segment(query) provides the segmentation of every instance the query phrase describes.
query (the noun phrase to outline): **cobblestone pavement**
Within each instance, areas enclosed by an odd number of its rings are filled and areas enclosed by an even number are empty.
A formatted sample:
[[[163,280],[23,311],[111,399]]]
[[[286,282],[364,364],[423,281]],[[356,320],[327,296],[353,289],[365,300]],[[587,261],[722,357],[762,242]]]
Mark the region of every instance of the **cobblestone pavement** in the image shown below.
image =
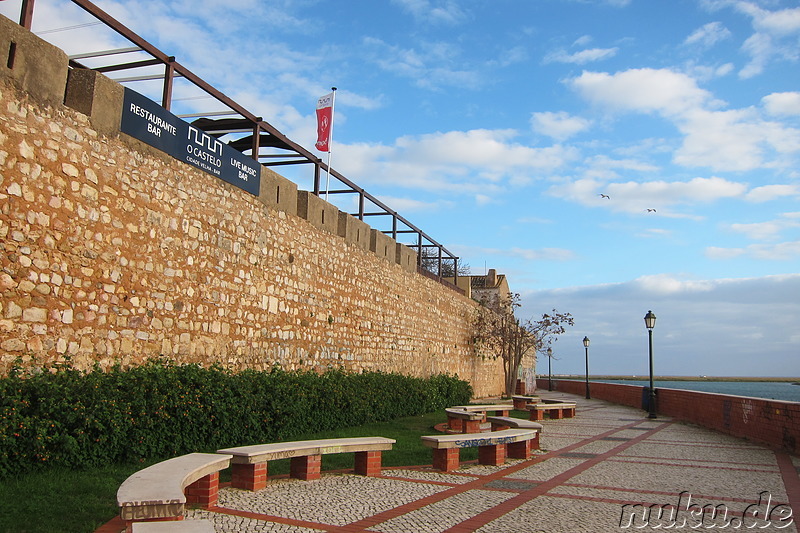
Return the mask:
[[[566,394],[539,392],[543,396],[578,402],[576,418],[544,421],[540,452],[529,460],[510,460],[500,468],[467,463],[456,473],[440,473],[427,466],[384,469],[379,477],[324,473],[320,480],[307,482],[285,478],[272,480],[266,489],[255,493],[229,488],[221,489],[218,505],[210,510],[192,510],[185,519],[211,519],[217,532],[331,532],[352,533],[529,532],[568,533],[631,530],[701,530],[708,529],[797,531],[791,510],[800,510],[800,459],[735,438],[662,418],[649,420],[644,411]]]

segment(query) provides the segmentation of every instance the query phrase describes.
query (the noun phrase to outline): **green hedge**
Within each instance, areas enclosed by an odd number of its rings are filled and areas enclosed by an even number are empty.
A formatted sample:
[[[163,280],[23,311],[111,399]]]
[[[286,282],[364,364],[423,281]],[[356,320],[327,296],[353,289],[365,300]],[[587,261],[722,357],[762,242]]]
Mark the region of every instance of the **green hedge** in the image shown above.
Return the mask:
[[[45,464],[85,467],[242,445],[287,440],[306,432],[351,426],[424,413],[468,402],[472,392],[469,383],[444,374],[425,379],[379,372],[361,374],[332,369],[322,374],[283,370],[230,372],[219,367],[204,368],[198,365],[180,365],[162,361],[152,361],[140,367],[83,373],[66,365],[27,375],[15,372],[0,380],[0,478]]]

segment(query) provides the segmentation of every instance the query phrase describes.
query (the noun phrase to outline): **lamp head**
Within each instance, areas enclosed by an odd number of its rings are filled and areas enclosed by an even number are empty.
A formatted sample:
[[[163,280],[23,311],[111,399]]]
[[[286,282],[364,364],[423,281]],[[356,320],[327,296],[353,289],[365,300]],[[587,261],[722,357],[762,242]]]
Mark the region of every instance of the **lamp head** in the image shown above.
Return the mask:
[[[588,348],[590,344],[590,340],[586,335],[583,340],[583,345]]]
[[[646,328],[651,330],[654,328],[656,320],[656,316],[652,311],[648,311],[644,318]]]

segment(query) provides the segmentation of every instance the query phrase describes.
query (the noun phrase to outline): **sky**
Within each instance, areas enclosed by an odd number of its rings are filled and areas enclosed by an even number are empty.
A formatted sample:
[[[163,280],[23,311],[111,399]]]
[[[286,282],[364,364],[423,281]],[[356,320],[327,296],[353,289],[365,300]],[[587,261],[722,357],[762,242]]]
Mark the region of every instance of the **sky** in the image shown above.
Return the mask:
[[[657,375],[800,376],[800,6],[796,0],[289,0],[224,2],[208,0],[96,0],[98,6],[296,142],[316,153],[315,101],[337,86],[331,166],[384,202],[468,264],[475,275],[494,267],[523,298],[518,317],[536,319],[553,309],[573,315],[576,324],[554,344],[553,373],[585,373],[584,335],[588,337],[591,374],[648,374],[648,337],[643,318],[649,309],[655,313],[654,371]],[[37,0],[33,31],[71,54],[125,46],[67,0]],[[176,96],[185,112],[212,112],[217,103],[188,93]],[[311,185],[311,165],[276,168],[306,191]],[[17,20],[20,0],[1,0],[0,12]],[[342,210],[355,211],[348,194],[330,197]],[[128,85],[146,95],[159,89],[143,81]]]

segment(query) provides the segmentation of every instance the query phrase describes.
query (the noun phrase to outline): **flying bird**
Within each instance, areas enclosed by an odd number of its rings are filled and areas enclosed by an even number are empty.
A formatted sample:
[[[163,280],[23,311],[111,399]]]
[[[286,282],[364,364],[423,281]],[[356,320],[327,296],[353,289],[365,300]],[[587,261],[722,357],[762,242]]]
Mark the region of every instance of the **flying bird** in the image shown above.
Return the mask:
[[[601,196],[601,198],[610,199],[610,196],[605,194],[600,193],[599,196]]]
[[[656,212],[656,209],[652,208],[647,208],[646,211],[649,212]]]

